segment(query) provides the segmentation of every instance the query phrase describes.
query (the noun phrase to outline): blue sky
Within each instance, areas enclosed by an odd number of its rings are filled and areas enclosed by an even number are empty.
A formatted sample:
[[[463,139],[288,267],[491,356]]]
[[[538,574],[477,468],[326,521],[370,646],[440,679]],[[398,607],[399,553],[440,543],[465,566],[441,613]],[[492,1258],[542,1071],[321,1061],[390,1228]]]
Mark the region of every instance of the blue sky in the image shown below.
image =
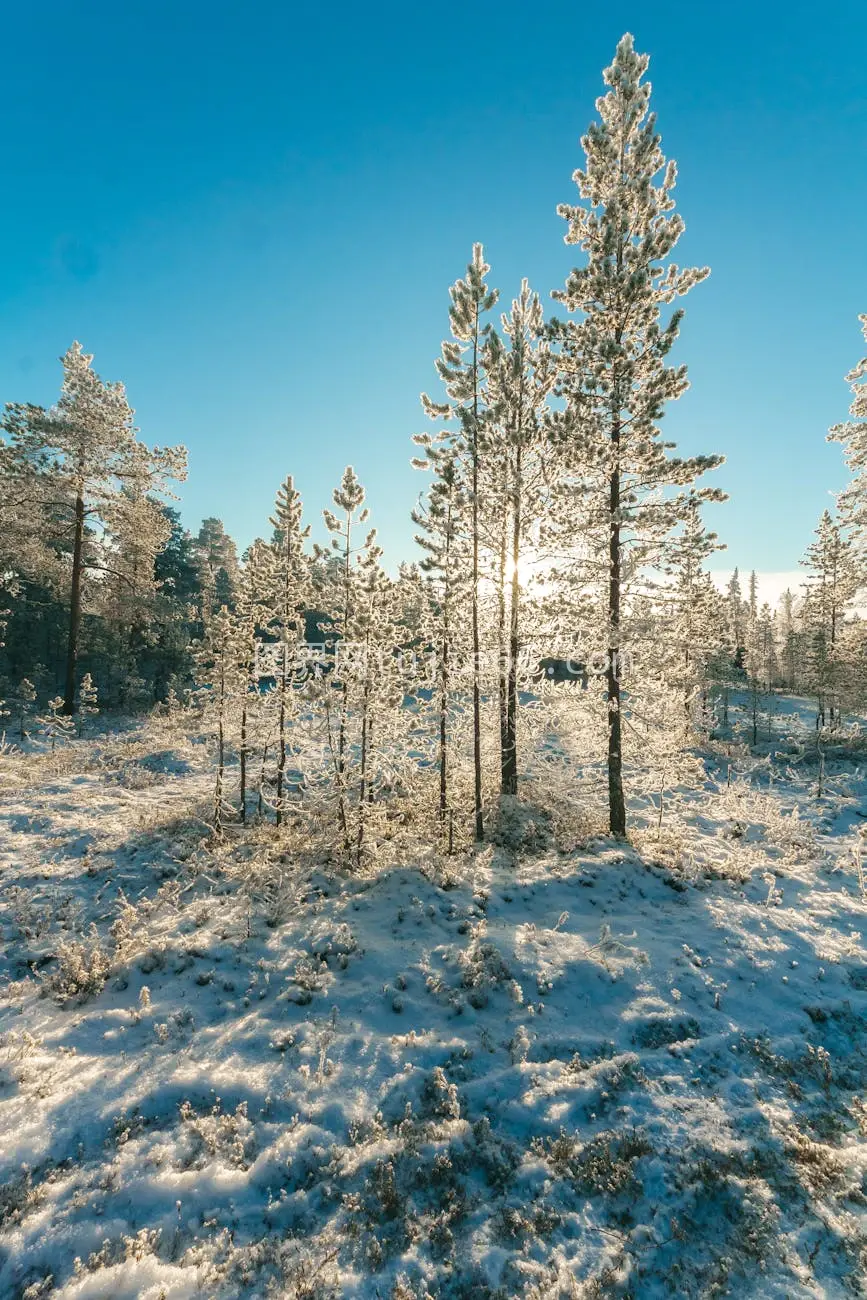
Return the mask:
[[[424,3],[232,4],[186,0],[72,5],[48,1],[4,14],[0,334],[0,399],[52,402],[59,386],[58,356],[79,337],[105,378],[124,380],[146,441],[187,444],[191,461],[181,512],[191,528],[206,514],[220,515],[243,546],[264,529],[278,482],[291,471],[316,517],[347,461],[357,466],[390,559],[412,554],[409,509],[422,482],[409,465],[411,433],[425,427],[417,394],[436,385],[432,364],[447,326],[448,285],[463,272],[474,240],[482,240],[505,299],[526,275],[546,298],[574,262],[555,204],[573,199],[572,175],[606,66],[624,29],[648,52],[664,149],[680,164],[679,205],[688,226],[678,260],[710,264],[713,276],[689,296],[678,358],[689,364],[692,389],[666,416],[667,432],[687,451],[724,451],[729,461],[716,479],[733,497],[711,520],[729,547],[719,564],[773,571],[794,569],[821,511],[845,480],[838,448],[823,441],[828,424],[845,416],[849,395],[841,377],[863,353],[857,313],[867,311],[867,98],[863,70],[867,15],[860,4],[751,3],[584,6],[543,0],[454,9]]]

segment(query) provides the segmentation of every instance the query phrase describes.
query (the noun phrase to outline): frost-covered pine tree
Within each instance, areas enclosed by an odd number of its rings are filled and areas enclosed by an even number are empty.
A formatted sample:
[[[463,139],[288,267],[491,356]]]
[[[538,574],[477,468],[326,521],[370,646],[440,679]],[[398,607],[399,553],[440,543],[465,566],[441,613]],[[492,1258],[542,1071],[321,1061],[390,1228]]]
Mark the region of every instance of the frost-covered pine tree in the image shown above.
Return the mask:
[[[27,738],[26,724],[37,698],[36,686],[25,676],[19,683],[15,695],[15,709],[18,719],[19,740],[23,741]]]
[[[367,537],[358,557],[355,600],[348,630],[352,647],[348,663],[341,670],[349,679],[350,703],[358,722],[357,794],[355,805],[354,856],[357,865],[361,865],[368,850],[368,829],[373,801],[383,795],[383,761],[389,745],[394,714],[402,706],[402,694],[395,669],[396,632],[395,613],[391,584],[381,565],[382,552],[372,531]]]
[[[731,649],[732,666],[737,670],[743,667],[745,648],[745,616],[744,603],[738,567],[733,571],[726,590],[726,603],[728,632]]]
[[[7,405],[2,425],[10,437],[10,453],[22,482],[26,482],[33,530],[52,528],[56,542],[69,546],[70,555],[66,668],[63,704],[66,714],[74,712],[84,576],[90,571],[108,573],[112,566],[101,539],[105,530],[113,531],[115,539],[125,535],[121,505],[124,492],[134,484],[144,503],[136,519],[149,510],[154,518],[162,511],[155,494],[166,494],[168,480],[185,478],[186,454],[182,447],[149,450],[139,441],[123,384],[103,382],[92,368],[92,359],[76,341],[62,358],[63,381],[60,399],[50,411],[33,405]]]
[[[238,642],[237,625],[229,609],[224,605],[207,620],[202,641],[195,647],[194,660],[199,697],[206,710],[212,709],[216,716],[216,734],[217,748],[213,806],[213,821],[215,834],[221,836],[226,814],[231,811],[225,797],[225,775],[227,750],[239,694],[245,684],[239,672],[242,650]]]
[[[743,664],[746,674],[752,747],[756,745],[758,740],[758,721],[765,690],[765,684],[762,670],[763,662],[763,639],[760,625],[757,577],[756,572],[751,570],[745,611]]]
[[[55,696],[47,702],[47,712],[37,719],[41,733],[50,743],[52,752],[56,750],[57,741],[67,739],[73,734],[75,725],[72,718],[64,712],[64,701],[62,696]]]
[[[471,605],[474,808],[474,836],[479,841],[484,835],[482,792],[480,583],[481,569],[481,498],[483,467],[483,445],[486,417],[484,354],[491,323],[485,319],[496,303],[499,292],[488,287],[486,280],[490,268],[484,259],[483,246],[477,242],[465,276],[450,288],[451,305],[449,311],[451,338],[443,342],[436,366],[449,400],[438,404],[422,393],[422,404],[429,417],[435,420],[448,419],[458,425],[440,436],[453,445],[459,456],[463,485],[469,499],[469,535],[471,559],[470,601]]]
[[[844,686],[845,668],[840,655],[840,638],[843,622],[861,582],[861,567],[856,558],[853,542],[826,509],[815,532],[815,537],[801,562],[808,574],[804,582],[803,620],[808,642],[808,661],[811,687],[817,698],[817,728],[837,723],[841,692]]]
[[[334,649],[333,667],[319,690],[336,807],[341,857],[359,867],[374,853],[377,840],[376,823],[384,819],[383,799],[399,785],[398,771],[406,761],[407,741],[397,742],[402,714],[403,690],[396,650],[403,631],[399,626],[393,585],[384,571],[375,530],[359,531],[368,520],[364,491],[351,466],[346,468],[340,487],[333,493],[334,510],[323,511],[331,538],[330,552],[317,548],[315,555],[322,590],[316,594],[327,617],[321,626]]]
[[[152,693],[140,670],[160,635],[157,628],[161,600],[160,583],[156,575],[156,559],[163,551],[172,533],[171,516],[153,499],[150,454],[137,443],[118,493],[105,503],[102,536],[91,543],[91,549],[101,566],[101,581],[91,584],[89,605],[104,618],[111,646],[110,659],[111,676],[103,674],[116,682],[115,697],[123,709]]]
[[[662,639],[666,681],[676,700],[677,715],[670,724],[683,746],[690,745],[697,730],[707,730],[708,696],[713,671],[725,634],[721,621],[721,598],[704,566],[709,556],[720,548],[716,535],[706,530],[697,503],[690,510],[682,529],[674,538],[662,566],[669,581],[661,588],[658,599],[662,609],[658,632]]]
[[[95,717],[99,714],[98,697],[98,690],[89,672],[82,677],[78,693],[78,733],[80,737],[83,733],[88,718]]]
[[[235,541],[226,531],[221,519],[214,517],[203,519],[195,544],[202,590],[203,617],[224,605],[231,610],[236,602],[240,578],[240,569]]]
[[[854,529],[859,551],[864,552],[867,547],[867,355],[845,376],[853,395],[850,410],[851,419],[833,426],[829,432],[828,439],[842,444],[845,461],[852,475],[852,479],[839,498],[839,508],[844,527]],[[859,317],[865,339],[867,341],[867,313]]]
[[[677,309],[664,318],[665,309],[709,274],[707,268],[681,269],[669,260],[685,226],[674,210],[675,164],[664,160],[650,103],[650,84],[644,79],[649,59],[635,51],[631,35],[624,35],[604,76],[609,91],[596,102],[599,116],[582,140],[587,165],[573,173],[581,203],[558,208],[568,224],[566,242],[577,245],[585,255],[585,265],[572,271],[563,289],[553,295],[574,317],[552,325],[552,334],[560,353],[560,391],[568,400],[572,437],[586,468],[585,528],[600,540],[605,572],[599,591],[607,636],[608,776],[609,826],[616,837],[627,833],[623,778],[623,702],[619,667],[627,636],[624,579],[626,565],[635,573],[660,562],[667,539],[694,499],[719,498],[718,493],[693,489],[695,478],[722,462],[719,456],[677,459],[660,436],[659,424],[666,402],[680,397],[687,387],[686,367],[667,364],[683,314]]]
[[[272,589],[272,559],[270,549],[260,538],[249,547],[240,577],[236,609],[233,616],[236,658],[235,675],[238,684],[239,706],[239,816],[242,824],[246,822],[250,759],[255,749],[255,727],[259,711],[259,656],[260,634],[270,616],[269,602]],[[268,746],[266,737],[262,746]]]
[[[548,405],[557,374],[545,327],[540,299],[524,279],[519,295],[500,319],[506,343],[492,330],[486,349],[490,416],[485,436],[486,459],[492,466],[501,491],[490,495],[494,511],[487,510],[501,558],[497,575],[500,614],[501,764],[501,794],[515,797],[518,789],[518,703],[519,667],[524,647],[522,608],[522,580],[532,527],[542,522],[550,495],[545,458]]]
[[[778,615],[778,652],[781,663],[785,684],[788,690],[796,691],[798,681],[797,670],[801,654],[801,637],[796,610],[795,594],[788,588],[780,596]]]
[[[417,467],[433,469],[435,475],[424,500],[413,510],[412,519],[417,528],[416,541],[425,553],[419,567],[426,580],[423,593],[426,616],[422,623],[422,637],[431,647],[435,668],[435,705],[438,782],[438,814],[441,834],[450,829],[455,806],[450,797],[450,739],[453,716],[452,696],[455,685],[456,650],[461,643],[461,620],[469,595],[467,580],[469,555],[463,524],[467,503],[460,481],[460,470],[455,449],[450,446],[438,447],[423,436],[416,440],[426,447],[427,457],[414,460]]]
[[[357,593],[355,562],[359,548],[358,531],[368,520],[369,512],[364,506],[365,492],[352,466],[346,466],[340,485],[333,493],[334,510],[327,509],[322,512],[330,536],[330,551],[315,550],[326,583],[324,592],[327,620],[320,626],[334,652],[332,684],[339,698],[335,717],[331,704],[331,690],[325,690],[325,721],[337,795],[338,814],[345,852],[352,853],[353,839],[349,807],[348,754],[351,699],[349,674],[340,672],[337,661],[342,649],[343,661],[348,663]],[[368,533],[365,542],[372,544],[372,535]]]
[[[272,543],[272,614],[268,629],[277,639],[278,652],[277,673],[277,762],[275,804],[277,825],[281,825],[284,814],[286,771],[289,748],[288,727],[294,709],[299,662],[305,631],[304,614],[309,595],[309,564],[303,547],[311,529],[302,526],[302,500],[289,475],[278,489],[274,512],[270,519],[273,530]]]

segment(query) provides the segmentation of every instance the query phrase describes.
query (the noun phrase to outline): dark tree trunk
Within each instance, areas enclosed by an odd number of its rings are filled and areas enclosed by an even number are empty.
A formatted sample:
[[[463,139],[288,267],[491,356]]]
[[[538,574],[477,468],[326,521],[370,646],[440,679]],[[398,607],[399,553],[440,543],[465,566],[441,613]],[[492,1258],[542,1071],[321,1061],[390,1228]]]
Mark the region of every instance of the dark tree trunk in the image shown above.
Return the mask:
[[[509,674],[508,641],[506,625],[506,578],[508,550],[507,527],[507,519],[504,519],[501,532],[498,583],[498,703],[500,744],[501,792],[506,794],[505,785],[507,738],[507,695]]]
[[[479,577],[479,426],[478,403],[478,316],[477,312],[474,348],[474,390],[472,450],[472,622],[473,685],[472,690],[473,718],[474,809],[474,837],[477,842],[484,840],[484,828],[482,798],[480,689]]]
[[[620,501],[620,469],[616,466],[609,479],[609,597],[608,606],[609,638],[607,674],[608,720],[608,763],[609,825],[611,834],[619,838],[626,836],[626,815],[622,773],[622,736],[621,691],[619,676],[621,610]],[[616,450],[620,441],[620,424],[617,416],[612,427],[612,441]]]
[[[511,556],[512,569],[508,656],[508,676],[506,694],[506,708],[502,776],[502,792],[516,797],[518,789],[517,735],[517,670],[519,646],[519,610],[520,594],[519,567],[521,536],[521,483],[522,455],[520,445],[516,453]]]
[[[247,780],[247,704],[245,699],[241,714],[240,733],[240,751],[239,755],[240,765],[240,779],[239,806],[240,820],[243,825],[246,821]]]
[[[449,679],[451,572],[451,536],[452,516],[450,503],[446,521],[446,541],[444,577],[442,639],[440,653],[439,676],[440,684],[439,727],[439,815],[442,833],[445,829],[448,803],[448,769],[447,722]]]
[[[218,762],[214,801],[214,822],[215,832],[218,836],[222,834],[223,793],[225,761],[225,652],[225,645],[221,651],[220,675],[219,679],[218,750]]]
[[[281,826],[283,818],[283,796],[286,762],[286,734],[285,729],[288,662],[288,647],[284,639],[280,695],[279,716],[279,750],[276,792],[276,825]]]
[[[67,648],[65,689],[63,711],[66,715],[72,715],[75,710],[76,673],[81,612],[81,596],[85,513],[83,497],[79,494],[75,503],[75,524],[72,571],[68,643]]]

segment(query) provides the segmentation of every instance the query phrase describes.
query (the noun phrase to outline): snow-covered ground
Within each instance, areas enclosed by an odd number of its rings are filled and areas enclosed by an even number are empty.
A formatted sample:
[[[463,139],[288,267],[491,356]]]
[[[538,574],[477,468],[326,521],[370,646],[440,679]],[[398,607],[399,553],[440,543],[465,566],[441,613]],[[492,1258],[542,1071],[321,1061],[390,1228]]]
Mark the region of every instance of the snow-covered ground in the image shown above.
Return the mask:
[[[463,1297],[831,1297],[867,1294],[867,911],[857,871],[867,763],[856,742],[827,746],[821,799],[809,708],[791,701],[778,707],[771,757],[713,757],[706,789],[665,804],[661,828],[649,804],[631,847],[599,839],[560,853],[540,828],[531,849],[490,846],[445,865],[427,848],[362,880],[327,871],[261,828],[208,847],[209,752],[195,737],[149,722],[57,751],[0,757],[0,1298],[181,1297]]]

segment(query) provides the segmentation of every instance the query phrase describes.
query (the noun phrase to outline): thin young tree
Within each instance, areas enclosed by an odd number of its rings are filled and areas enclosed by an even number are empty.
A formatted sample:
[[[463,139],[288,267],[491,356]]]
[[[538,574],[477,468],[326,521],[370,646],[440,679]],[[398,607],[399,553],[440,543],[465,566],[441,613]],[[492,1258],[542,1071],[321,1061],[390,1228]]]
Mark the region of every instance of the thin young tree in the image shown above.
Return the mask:
[[[344,672],[352,692],[352,701],[359,722],[359,741],[357,767],[358,792],[355,813],[354,858],[357,866],[361,866],[367,849],[367,831],[371,806],[376,792],[376,757],[386,738],[378,733],[387,723],[389,711],[400,704],[399,697],[388,691],[394,680],[394,656],[395,624],[390,582],[381,565],[382,551],[375,541],[375,532],[370,531],[359,554],[355,578],[355,598],[348,628],[352,651]]]
[[[238,643],[237,624],[227,607],[223,606],[207,619],[203,639],[195,648],[195,662],[196,680],[205,708],[212,708],[216,714],[216,732],[217,748],[213,806],[213,822],[215,835],[223,835],[224,819],[229,809],[225,796],[225,775],[228,744],[240,686],[238,666],[241,655]]]
[[[37,699],[37,694],[34,684],[25,676],[20,681],[15,694],[16,711],[19,722],[19,737],[22,742],[27,738],[26,726],[27,720]]]
[[[556,370],[545,328],[540,299],[524,279],[519,295],[500,319],[506,344],[492,331],[486,357],[491,414],[486,439],[489,461],[501,464],[502,495],[493,497],[501,535],[500,602],[504,625],[500,676],[503,701],[501,713],[501,793],[510,797],[518,794],[518,678],[522,647],[522,578],[531,525],[538,523],[547,503],[543,456],[549,400],[556,380]]]
[[[815,537],[801,562],[808,573],[804,583],[803,618],[810,648],[808,659],[812,684],[817,700],[817,728],[825,726],[826,718],[832,728],[836,725],[843,668],[838,655],[841,627],[860,584],[860,569],[855,556],[853,541],[846,536],[839,523],[825,509],[815,532]]]
[[[799,657],[799,641],[800,635],[796,613],[795,595],[788,587],[780,596],[778,626],[779,624],[779,651],[784,669],[784,679],[787,690],[795,691],[797,682],[796,667]]]
[[[561,391],[570,404],[573,437],[582,451],[592,489],[592,525],[603,534],[607,572],[603,598],[607,633],[608,797],[610,832],[619,838],[627,834],[623,775],[623,703],[619,665],[624,646],[624,554],[631,544],[633,571],[657,563],[667,537],[697,493],[686,490],[699,475],[721,463],[721,457],[674,458],[660,436],[659,421],[666,403],[681,396],[687,387],[686,367],[667,363],[679,331],[683,311],[675,310],[664,320],[664,309],[708,275],[708,268],[682,269],[668,260],[685,227],[674,207],[675,163],[665,161],[650,104],[650,85],[644,78],[650,60],[635,51],[631,34],[621,38],[612,65],[603,73],[609,91],[596,102],[599,116],[582,140],[587,165],[573,174],[582,203],[558,208],[568,224],[566,242],[580,246],[587,264],[573,271],[555,298],[576,318],[553,324],[552,335],[560,347]]]
[[[234,642],[237,658],[235,673],[239,690],[239,814],[242,825],[246,822],[249,761],[256,747],[254,741],[254,724],[259,696],[259,655],[260,635],[270,616],[269,602],[272,582],[271,552],[266,543],[258,538],[249,548],[241,575],[236,609],[234,615]]]
[[[745,649],[745,616],[744,603],[738,568],[736,566],[726,587],[726,604],[728,631],[732,657],[732,666],[737,669],[742,669]]]
[[[79,687],[78,696],[78,736],[82,736],[88,718],[95,717],[99,714],[98,699],[98,690],[96,685],[93,681],[89,671],[83,677]]]
[[[672,729],[680,738],[681,746],[689,746],[696,731],[704,727],[707,715],[706,700],[709,676],[724,634],[719,615],[720,598],[704,565],[710,556],[721,548],[716,535],[705,528],[698,505],[694,504],[690,510],[682,528],[672,541],[669,553],[664,559],[663,569],[669,581],[660,591],[659,598],[663,611],[658,630],[664,644],[663,658],[666,668],[665,676],[677,700],[678,716]],[[705,706],[699,711],[695,705],[702,699]]]
[[[418,529],[415,540],[425,553],[419,568],[428,580],[427,605],[428,619],[425,631],[433,649],[435,664],[437,702],[436,711],[438,786],[438,815],[441,835],[450,830],[454,808],[450,801],[450,726],[454,652],[459,636],[459,617],[466,598],[466,546],[462,521],[466,511],[466,499],[460,483],[460,473],[455,448],[433,446],[421,436],[418,441],[427,448],[427,456],[413,461],[420,468],[433,468],[435,475],[424,500],[413,510],[412,519]]]
[[[283,824],[288,748],[287,726],[292,710],[293,692],[297,678],[299,650],[304,640],[305,625],[304,616],[309,584],[309,568],[303,546],[310,533],[309,527],[302,527],[302,500],[289,475],[278,489],[274,512],[270,519],[273,530],[271,546],[273,559],[272,572],[273,591],[270,630],[277,636],[278,650],[277,692],[278,698],[277,743],[278,748],[275,801],[277,826]]]
[[[474,800],[474,836],[477,841],[484,839],[481,718],[481,695],[480,580],[482,456],[486,414],[484,357],[485,345],[491,326],[485,318],[497,302],[498,290],[488,288],[486,281],[490,268],[484,259],[483,246],[477,242],[465,277],[451,286],[449,315],[452,337],[443,343],[436,367],[449,399],[447,403],[436,403],[426,394],[422,394],[422,404],[429,417],[434,420],[447,419],[458,422],[458,428],[443,435],[459,450],[470,506],[472,681]]]
[[[353,848],[348,797],[348,733],[350,722],[350,675],[338,670],[338,657],[347,668],[355,610],[357,581],[354,562],[359,547],[357,532],[367,521],[370,512],[364,507],[365,492],[352,466],[346,466],[340,485],[333,493],[334,510],[327,509],[322,512],[330,535],[330,551],[319,548],[315,551],[327,584],[325,593],[327,620],[321,627],[331,642],[334,653],[334,684],[339,696],[336,724],[333,723],[331,706],[327,701],[325,713],[329,748],[333,762],[338,801],[338,812],[345,851],[350,854]],[[372,543],[372,536],[368,532],[366,541]]]

